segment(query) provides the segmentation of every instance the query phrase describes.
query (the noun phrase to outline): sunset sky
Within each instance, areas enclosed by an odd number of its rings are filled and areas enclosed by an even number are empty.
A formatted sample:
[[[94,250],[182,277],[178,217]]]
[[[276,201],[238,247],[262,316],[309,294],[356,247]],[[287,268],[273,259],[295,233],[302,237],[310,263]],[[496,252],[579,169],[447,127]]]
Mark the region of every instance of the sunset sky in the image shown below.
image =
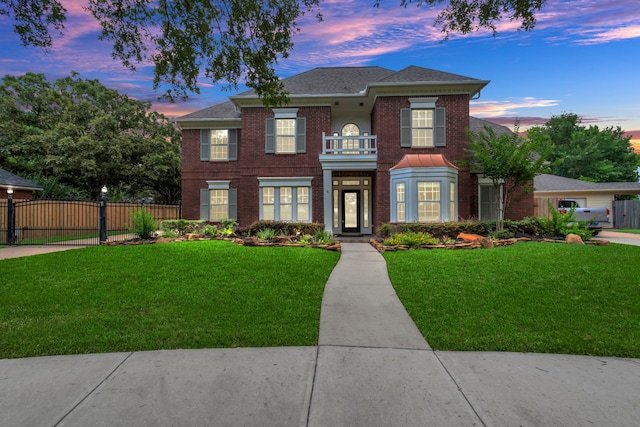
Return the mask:
[[[454,36],[443,43],[441,34],[432,24],[439,10],[426,7],[401,7],[399,1],[385,0],[379,8],[373,8],[374,0],[324,1],[320,7],[325,20],[319,23],[311,16],[300,19],[301,32],[295,37],[295,47],[289,58],[281,61],[277,68],[282,78],[316,67],[345,66],[379,66],[395,70],[415,65],[491,81],[471,107],[473,115],[510,126],[518,119],[522,128],[543,123],[553,115],[577,113],[585,124],[595,124],[601,127],[619,126],[630,134],[640,150],[640,2],[636,0],[599,1],[595,0],[548,0],[532,32],[517,32],[515,23],[499,23],[497,36],[482,32],[466,36]],[[46,74],[50,80],[69,75],[72,70],[79,72],[82,78],[98,79],[105,85],[137,99],[153,102],[154,108],[170,117],[176,117],[222,101],[235,92],[224,91],[209,81],[201,80],[201,95],[194,95],[184,103],[172,104],[157,102],[158,93],[153,91],[151,67],[143,63],[134,74],[111,58],[111,45],[98,41],[99,25],[82,7],[86,2],[82,0],[64,0],[68,15],[65,35],[54,39],[53,49],[47,54],[35,48],[24,48],[11,30],[9,18],[0,17],[0,75],[21,75],[28,71]]]

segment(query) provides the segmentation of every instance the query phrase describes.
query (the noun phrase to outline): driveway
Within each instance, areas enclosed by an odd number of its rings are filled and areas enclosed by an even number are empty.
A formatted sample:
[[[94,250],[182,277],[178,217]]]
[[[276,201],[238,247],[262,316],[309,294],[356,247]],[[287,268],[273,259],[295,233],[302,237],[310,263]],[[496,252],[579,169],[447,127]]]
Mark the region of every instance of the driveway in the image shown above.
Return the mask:
[[[624,233],[613,231],[606,230],[602,230],[594,239],[601,240],[607,240],[613,243],[626,244],[631,245],[640,246],[640,234]]]

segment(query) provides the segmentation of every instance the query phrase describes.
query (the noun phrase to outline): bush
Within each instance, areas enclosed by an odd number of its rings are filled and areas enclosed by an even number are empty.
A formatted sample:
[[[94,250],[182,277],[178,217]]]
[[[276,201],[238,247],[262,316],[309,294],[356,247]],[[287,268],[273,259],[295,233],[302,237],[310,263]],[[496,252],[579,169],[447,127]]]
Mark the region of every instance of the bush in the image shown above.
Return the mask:
[[[403,233],[398,233],[383,241],[384,244],[389,246],[404,245],[415,247],[425,245],[436,245],[440,243],[439,239],[435,237],[428,233],[420,232],[407,232]]]
[[[247,230],[247,235],[256,235],[261,230],[269,228],[275,231],[276,235],[292,236],[299,235],[315,235],[316,233],[324,230],[324,224],[314,223],[297,223],[273,221],[257,221],[250,226]]]
[[[153,217],[151,213],[146,211],[143,206],[142,208],[136,211],[131,214],[131,218],[133,225],[131,231],[135,234],[142,239],[149,239],[152,235],[158,228],[158,223]]]
[[[575,234],[580,236],[584,240],[589,240],[592,236],[592,232],[587,228],[588,221],[576,221],[575,216],[575,206],[571,208],[569,212],[563,214],[549,204],[549,207],[552,218],[547,221],[550,221],[549,225],[555,236],[566,236],[569,234]]]
[[[171,231],[179,235],[184,235],[184,234],[197,232],[199,228],[203,226],[204,222],[203,220],[193,220],[179,219],[177,220],[166,220],[162,221],[161,225],[161,229],[166,232],[167,231]]]
[[[268,228],[266,229],[261,230],[257,233],[257,237],[259,241],[270,241],[274,238],[276,234],[274,230]]]
[[[327,230],[323,230],[315,233],[314,238],[315,240],[318,244],[331,245],[335,243],[335,241],[332,234],[331,233],[326,231]]]
[[[217,226],[209,224],[204,224],[200,229],[200,234],[201,234],[208,237],[215,237],[219,234],[219,230]]]
[[[378,228],[378,232],[381,238],[387,238],[391,236],[393,230],[393,226],[392,225],[388,223],[383,223],[385,224],[381,224]]]

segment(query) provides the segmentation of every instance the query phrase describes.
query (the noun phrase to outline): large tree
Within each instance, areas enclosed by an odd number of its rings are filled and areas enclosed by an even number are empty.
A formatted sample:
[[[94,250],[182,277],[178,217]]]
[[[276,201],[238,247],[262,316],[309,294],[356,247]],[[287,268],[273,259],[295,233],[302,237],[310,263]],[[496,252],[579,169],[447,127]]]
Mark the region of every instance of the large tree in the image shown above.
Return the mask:
[[[531,138],[541,134],[549,136],[553,144],[553,150],[549,157],[551,164],[551,173],[560,176],[594,182],[622,182],[637,181],[638,177],[637,169],[639,165],[640,156],[635,153],[629,137],[624,137],[624,131],[619,127],[608,127],[601,130],[598,126],[592,125],[587,127],[582,125],[578,115],[571,113],[566,113],[559,116],[553,116],[545,125],[529,129],[528,134]]]
[[[102,25],[102,38],[113,42],[113,56],[134,71],[137,64],[151,60],[154,64],[154,89],[165,83],[170,85],[165,94],[169,99],[184,98],[190,93],[199,93],[198,80],[201,73],[214,82],[225,82],[234,87],[242,81],[255,90],[267,106],[286,103],[287,96],[276,74],[275,66],[280,58],[286,58],[293,47],[292,35],[299,30],[298,20],[303,14],[319,10],[321,0],[201,0],[85,0],[89,11]],[[536,26],[535,14],[540,11],[546,0],[400,0],[402,6],[444,7],[435,23],[447,37],[452,33],[470,33],[484,28],[496,32],[496,23],[502,19],[521,22],[520,29],[529,30]],[[0,13],[13,18],[15,31],[25,46],[39,46],[46,49],[53,44],[52,30],[63,34],[66,11],[59,0],[0,0]],[[374,6],[379,6],[382,0],[372,0]]]
[[[180,134],[170,121],[160,114],[148,111],[151,104],[130,99],[114,90],[106,88],[96,80],[83,80],[77,74],[49,83],[43,74],[28,73],[22,76],[5,76],[0,87],[0,167],[43,182],[45,188],[56,182],[64,188],[75,189],[70,195],[83,194],[96,198],[102,186],[106,185],[112,194],[127,198],[148,197],[169,202],[178,200],[180,193]]]
[[[497,230],[502,231],[505,211],[516,201],[533,191],[533,181],[535,176],[547,172],[546,159],[551,149],[549,137],[545,135],[527,139],[518,136],[518,124],[516,123],[514,133],[497,134],[492,127],[488,126],[477,132],[469,131],[469,147],[467,151],[472,169],[480,173],[491,180],[495,189],[497,217]]]

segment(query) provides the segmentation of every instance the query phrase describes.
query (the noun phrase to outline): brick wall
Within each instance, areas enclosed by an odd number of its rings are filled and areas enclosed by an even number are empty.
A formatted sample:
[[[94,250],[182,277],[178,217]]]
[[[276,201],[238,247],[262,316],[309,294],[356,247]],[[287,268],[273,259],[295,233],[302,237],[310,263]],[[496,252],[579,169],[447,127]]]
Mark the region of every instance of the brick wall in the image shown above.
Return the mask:
[[[294,154],[265,154],[265,119],[273,116],[273,111],[262,108],[242,108],[242,128],[238,141],[238,160],[227,162],[200,162],[200,130],[183,130],[182,166],[183,216],[189,219],[199,218],[199,190],[207,187],[206,180],[231,180],[230,187],[237,189],[238,201],[238,222],[243,226],[247,226],[259,219],[259,186],[258,177],[283,177],[308,176],[312,177],[312,222],[323,222],[322,168],[319,162],[319,155],[322,150],[322,132],[331,132],[331,115],[329,107],[299,107],[298,117],[305,117],[307,122],[306,153]]]
[[[239,136],[237,161],[223,162],[200,162],[200,130],[183,129],[182,160],[182,182],[183,216],[189,219],[199,218],[199,190],[207,187],[206,180],[231,180],[230,187],[238,189],[238,219],[241,226],[247,226],[259,219],[259,186],[258,177],[283,177],[312,176],[312,222],[324,222],[322,182],[323,176],[319,156],[322,151],[322,132],[331,133],[331,107],[299,107],[298,116],[307,119],[307,129],[306,154],[265,154],[265,119],[274,115],[270,109],[256,108],[242,108],[242,129]],[[389,170],[406,154],[442,154],[450,161],[459,166],[458,183],[459,219],[476,218],[478,213],[477,198],[477,179],[460,162],[465,160],[469,122],[469,95],[440,95],[435,106],[446,108],[446,147],[422,148],[404,148],[400,146],[400,108],[410,108],[409,96],[378,97],[371,118],[372,134],[377,135],[378,151],[378,170],[372,173],[373,198],[372,225],[377,226],[390,221]],[[533,199],[531,194],[514,206],[508,213],[509,217],[517,218],[533,215]],[[430,94],[416,94],[411,97],[426,96]],[[344,171],[339,174],[359,175]]]
[[[442,107],[446,109],[446,147],[420,148],[406,148],[400,146],[400,108],[410,108],[409,96],[379,97],[376,102],[372,116],[372,132],[378,136],[378,167],[375,192],[374,219],[374,226],[390,221],[389,170],[406,154],[442,154],[451,162],[459,166],[458,184],[459,216],[465,218],[469,217],[472,190],[470,170],[457,164],[465,159],[465,149],[467,145],[467,130],[469,126],[469,95],[447,95],[438,97],[436,107]],[[410,97],[430,96],[428,94],[416,95]]]

